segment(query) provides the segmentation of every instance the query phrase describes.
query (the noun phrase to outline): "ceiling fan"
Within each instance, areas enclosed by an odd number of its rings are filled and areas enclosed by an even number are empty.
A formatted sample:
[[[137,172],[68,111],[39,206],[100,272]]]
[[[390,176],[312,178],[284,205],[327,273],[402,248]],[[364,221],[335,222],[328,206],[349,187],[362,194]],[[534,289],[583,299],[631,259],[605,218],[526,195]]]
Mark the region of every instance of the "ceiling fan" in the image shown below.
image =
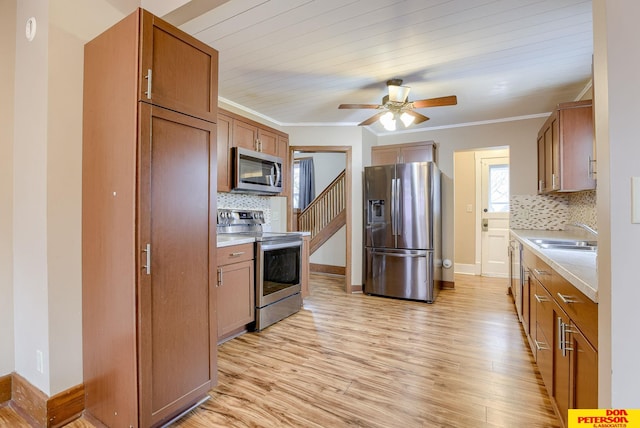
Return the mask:
[[[457,105],[457,98],[455,95],[414,101],[408,101],[408,95],[410,91],[410,87],[402,85],[402,79],[391,79],[386,82],[389,94],[382,97],[382,104],[343,104],[339,105],[338,109],[377,109],[382,111],[358,124],[358,126],[364,126],[369,125],[378,120],[382,123],[386,130],[392,131],[396,129],[396,122],[399,117],[406,128],[415,123],[416,124],[429,120],[429,118],[413,110],[416,109],[430,107]]]

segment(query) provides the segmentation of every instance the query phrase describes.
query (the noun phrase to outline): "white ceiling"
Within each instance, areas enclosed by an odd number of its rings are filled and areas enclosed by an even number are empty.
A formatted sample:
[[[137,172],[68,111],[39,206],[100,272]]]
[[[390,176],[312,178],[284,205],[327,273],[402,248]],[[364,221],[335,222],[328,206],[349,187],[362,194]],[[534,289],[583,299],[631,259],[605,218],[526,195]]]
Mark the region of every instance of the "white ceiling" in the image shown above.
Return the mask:
[[[459,105],[416,110],[432,119],[417,126],[427,128],[542,114],[550,111],[556,103],[574,100],[591,81],[592,45],[592,0],[226,0],[210,2],[215,8],[183,23],[179,27],[220,51],[219,91],[221,99],[283,125],[354,125],[375,114],[376,110],[337,110],[340,103],[379,103],[386,92],[385,81],[396,76],[411,88],[410,101],[457,94]],[[381,131],[375,123],[373,131]]]

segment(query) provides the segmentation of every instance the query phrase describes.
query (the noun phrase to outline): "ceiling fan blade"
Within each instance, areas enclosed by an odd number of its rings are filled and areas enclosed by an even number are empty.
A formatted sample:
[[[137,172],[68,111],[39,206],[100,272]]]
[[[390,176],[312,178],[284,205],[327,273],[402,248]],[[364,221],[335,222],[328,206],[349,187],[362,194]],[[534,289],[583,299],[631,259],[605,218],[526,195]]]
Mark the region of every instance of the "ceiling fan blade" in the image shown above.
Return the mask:
[[[377,109],[381,107],[380,105],[376,104],[342,104],[337,108],[342,109]]]
[[[412,102],[413,108],[420,108],[431,107],[457,105],[457,97],[454,95],[450,96],[414,101]]]
[[[357,125],[360,126],[366,126],[371,124],[377,121],[382,115],[386,113],[386,111],[381,111],[383,112],[380,112],[362,122]]]
[[[418,124],[426,121],[430,119],[430,118],[423,115],[414,111],[408,110],[404,112],[414,117],[414,124]]]

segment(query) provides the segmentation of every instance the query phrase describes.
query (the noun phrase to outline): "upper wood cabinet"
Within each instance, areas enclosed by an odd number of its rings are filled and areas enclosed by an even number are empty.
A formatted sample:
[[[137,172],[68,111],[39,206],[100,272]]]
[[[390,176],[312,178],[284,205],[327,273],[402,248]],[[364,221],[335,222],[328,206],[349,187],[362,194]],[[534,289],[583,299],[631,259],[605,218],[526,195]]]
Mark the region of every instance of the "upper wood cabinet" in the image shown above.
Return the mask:
[[[216,219],[209,214],[216,211],[216,117],[192,106],[180,112],[178,100],[188,104],[182,96],[167,89],[162,97],[139,98],[139,54],[153,52],[154,76],[160,75],[160,88],[170,88],[169,75],[176,79],[176,86],[190,93],[211,91],[216,81],[213,58],[217,58],[216,51],[198,43],[190,36],[139,9],[85,45],[84,51],[82,197],[82,258],[83,372],[85,413],[106,426],[119,427],[141,427],[160,426],[204,398],[215,383],[217,347],[216,304]],[[194,45],[199,45],[198,51],[210,61],[204,67],[210,75],[200,80],[184,77],[182,49],[191,53]],[[186,79],[195,87],[186,88]]]
[[[217,186],[219,192],[229,192],[232,187],[232,174],[231,176],[232,166],[231,149],[233,141],[233,118],[220,112],[218,115],[217,138]]]
[[[593,131],[592,100],[559,104],[540,130],[537,137],[538,155],[538,193],[582,191],[595,189],[596,184],[593,172]]]
[[[218,52],[207,45],[146,11],[142,10],[139,14],[140,26],[140,52],[138,86],[138,100],[167,108],[212,122],[216,122],[218,99]]]
[[[284,133],[233,113],[220,109],[218,115],[219,126],[218,131],[218,190],[222,192],[230,192],[233,186],[233,163],[231,151],[233,147],[239,147],[283,158],[283,195],[287,194],[287,190],[290,184],[288,162],[289,152],[288,135]]]
[[[424,142],[372,147],[371,152],[371,165],[384,165],[400,163],[436,161],[436,144],[432,141]]]

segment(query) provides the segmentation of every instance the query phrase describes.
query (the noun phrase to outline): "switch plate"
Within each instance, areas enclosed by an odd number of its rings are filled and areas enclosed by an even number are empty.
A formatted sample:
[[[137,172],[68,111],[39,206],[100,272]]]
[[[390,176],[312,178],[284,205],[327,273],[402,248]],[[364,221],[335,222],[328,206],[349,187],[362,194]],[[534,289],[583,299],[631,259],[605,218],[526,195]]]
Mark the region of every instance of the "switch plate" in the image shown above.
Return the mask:
[[[640,223],[640,177],[631,177],[631,202],[632,218],[631,223]]]
[[[473,211],[473,205],[471,204],[467,204],[466,208],[466,212],[468,213],[472,213]]]

